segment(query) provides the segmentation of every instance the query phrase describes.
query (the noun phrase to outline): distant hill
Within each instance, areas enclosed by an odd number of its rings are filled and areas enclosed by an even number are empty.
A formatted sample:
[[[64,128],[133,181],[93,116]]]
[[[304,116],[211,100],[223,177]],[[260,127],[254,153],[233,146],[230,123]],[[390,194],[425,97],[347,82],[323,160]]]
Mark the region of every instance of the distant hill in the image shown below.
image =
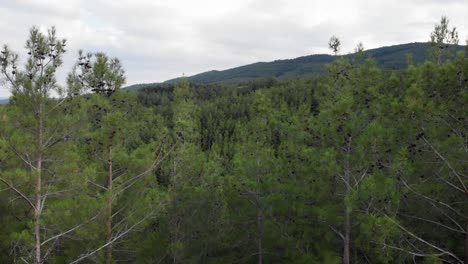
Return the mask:
[[[123,88],[122,89],[128,92],[131,92],[139,90],[146,86],[151,85],[155,85],[159,83],[149,83],[147,84],[136,84],[128,86],[127,86]]]
[[[3,105],[8,104],[9,100],[9,98],[0,98],[0,105]]]
[[[194,75],[187,78],[189,82],[198,84],[221,83],[227,84],[244,82],[258,79],[274,77],[281,80],[298,78],[323,74],[326,70],[325,65],[331,62],[335,59],[332,55],[322,54],[299,57],[294,59],[277,60],[270,62],[260,62],[221,71],[214,70]],[[364,57],[369,58],[373,58],[382,69],[393,70],[404,70],[407,66],[407,54],[412,54],[414,63],[418,64],[425,61],[428,53],[428,49],[431,47],[430,43],[409,43],[405,44],[383,47],[364,51]],[[139,84],[125,88],[131,90],[137,90],[150,84]],[[178,82],[181,78],[176,78],[163,82],[166,84],[173,84]],[[462,50],[465,46],[451,46],[455,50]],[[349,58],[357,54],[349,54],[342,57]]]

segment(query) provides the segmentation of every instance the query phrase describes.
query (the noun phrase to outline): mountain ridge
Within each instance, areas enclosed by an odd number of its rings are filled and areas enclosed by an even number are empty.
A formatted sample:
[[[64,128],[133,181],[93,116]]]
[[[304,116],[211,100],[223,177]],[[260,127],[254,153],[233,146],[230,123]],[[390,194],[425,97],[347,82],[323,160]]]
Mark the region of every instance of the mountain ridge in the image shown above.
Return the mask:
[[[5,97],[0,97],[0,105],[3,105],[8,104],[9,100],[9,98]]]
[[[288,59],[280,59],[268,62],[257,62],[223,70],[213,70],[186,77],[181,77],[170,79],[161,83],[137,84],[124,88],[129,91],[141,89],[146,86],[158,84],[175,84],[182,78],[186,78],[189,82],[197,84],[223,83],[225,84],[240,83],[265,78],[276,78],[282,80],[306,77],[319,75],[325,73],[326,68],[325,65],[336,59],[336,56],[325,54],[314,54]],[[415,65],[423,62],[427,59],[428,51],[431,46],[429,42],[415,42],[409,43],[386,46],[363,51],[364,58],[373,58],[378,66],[385,70],[404,70],[407,66],[407,54],[412,54],[412,60]],[[357,56],[355,52],[350,54],[340,55],[338,57],[350,59]],[[464,45],[452,45],[451,48],[456,51],[462,50]]]

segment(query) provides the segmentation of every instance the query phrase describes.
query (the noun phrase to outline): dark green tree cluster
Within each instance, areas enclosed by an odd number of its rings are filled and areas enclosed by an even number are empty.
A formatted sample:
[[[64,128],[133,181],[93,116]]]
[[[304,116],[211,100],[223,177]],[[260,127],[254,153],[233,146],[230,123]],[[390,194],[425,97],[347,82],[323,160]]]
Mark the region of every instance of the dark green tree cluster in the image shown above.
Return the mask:
[[[0,107],[0,263],[353,263],[465,263],[468,259],[468,150],[466,110],[468,103],[468,59],[463,51],[451,55],[448,50],[419,65],[408,64],[407,70],[395,72],[382,71],[370,58],[336,56],[324,76],[286,81],[267,79],[236,85],[193,85],[182,79],[178,84],[149,86],[136,93],[125,93],[120,89],[125,80],[120,62],[101,53],[85,55],[81,52],[64,88],[56,84],[54,72],[60,65],[66,42],[57,38],[53,28],[45,35],[33,27],[28,45],[28,59],[23,71],[16,65],[17,57],[6,47],[1,54],[3,78],[13,94],[8,105]],[[443,19],[431,36],[447,33],[448,21]],[[340,41],[335,36],[331,48],[338,51]],[[433,45],[437,55],[439,46]]]

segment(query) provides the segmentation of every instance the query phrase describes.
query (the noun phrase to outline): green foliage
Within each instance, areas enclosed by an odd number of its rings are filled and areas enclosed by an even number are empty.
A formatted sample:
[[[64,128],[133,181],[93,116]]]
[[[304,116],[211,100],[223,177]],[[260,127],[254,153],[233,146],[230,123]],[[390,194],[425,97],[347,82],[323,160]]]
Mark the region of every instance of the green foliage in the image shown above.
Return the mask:
[[[4,198],[8,193],[11,203],[12,227],[8,229],[9,243],[17,244],[9,253],[8,262],[15,260],[32,261],[36,263],[55,258],[61,253],[54,251],[55,243],[64,240],[64,233],[79,224],[87,218],[89,212],[86,207],[79,206],[81,201],[89,200],[85,192],[80,192],[85,186],[84,173],[82,175],[80,159],[76,138],[82,130],[79,124],[81,117],[79,113],[73,113],[81,99],[74,96],[71,91],[56,84],[55,72],[62,62],[61,58],[65,50],[66,41],[57,38],[53,27],[45,35],[33,27],[30,32],[30,37],[25,46],[29,54],[23,71],[16,64],[17,57],[6,46],[3,51],[3,64],[2,73],[12,91],[9,105],[2,112],[1,129],[0,134],[5,155],[0,177],[5,187]],[[12,71],[7,70],[11,67]]]
[[[340,250],[341,238],[334,230],[342,232],[345,211],[351,214],[351,250],[354,261],[358,263],[372,260],[381,263],[405,262],[413,258],[411,244],[417,243],[420,250],[431,256],[440,256],[436,250],[418,242],[417,237],[423,237],[435,246],[447,245],[455,255],[461,256],[461,237],[451,236],[445,243],[440,243],[444,233],[428,235],[430,228],[439,227],[437,217],[421,194],[434,200],[453,199],[459,194],[447,197],[448,188],[433,181],[419,182],[421,169],[415,159],[422,161],[428,157],[416,158],[411,142],[418,134],[416,127],[423,124],[427,136],[428,126],[435,129],[432,133],[445,138],[447,127],[427,124],[437,116],[445,121],[453,120],[450,126],[455,134],[462,135],[464,91],[464,55],[460,53],[453,62],[439,66],[429,63],[409,67],[406,72],[395,72],[389,75],[384,74],[373,61],[369,60],[355,64],[340,59],[329,66],[329,76],[309,80],[278,82],[266,85],[250,85],[233,87],[228,92],[221,86],[209,88],[191,85],[193,94],[209,91],[201,97],[195,96],[185,104],[198,106],[195,116],[199,119],[200,141],[194,141],[200,148],[189,155],[195,158],[198,150],[204,152],[221,166],[218,172],[224,180],[218,183],[223,187],[226,218],[218,218],[226,227],[222,231],[239,230],[217,238],[222,245],[217,253],[209,253],[210,259],[242,259],[246,262],[254,261],[258,255],[258,240],[264,240],[263,250],[277,254],[265,254],[264,260],[274,262],[340,263],[341,254]],[[345,170],[350,171],[350,183],[353,187],[347,195],[342,177]],[[461,142],[453,134],[445,141],[453,143],[452,148],[460,149]],[[424,175],[433,169],[436,163],[424,164]],[[262,232],[260,237],[256,216],[260,211]],[[178,123],[179,127],[188,122],[194,126],[193,117]],[[416,149],[416,153],[425,153],[431,149],[422,150]],[[444,153],[463,154],[447,149]],[[184,247],[184,258],[188,257],[188,250]],[[159,87],[154,87],[154,92],[162,92]],[[452,116],[445,116],[446,111],[451,111]],[[422,261],[431,259],[415,256]],[[440,88],[450,86],[452,91]],[[166,98],[173,98],[170,91]],[[182,107],[179,116],[186,111]],[[148,87],[144,94],[152,91]],[[344,148],[350,143],[351,149]]]
[[[14,94],[8,105],[0,106],[0,222],[0,262],[13,263],[25,260],[34,262],[35,226],[41,225],[42,256],[48,252],[46,261],[52,263],[69,263],[81,257],[83,262],[182,263],[342,263],[348,240],[351,263],[463,263],[465,259],[467,201],[466,132],[467,79],[468,63],[464,51],[448,57],[439,63],[421,62],[430,44],[408,44],[363,52],[364,57],[342,56],[333,61],[329,56],[302,57],[295,60],[263,63],[181,80],[177,84],[148,85],[136,93],[126,93],[120,89],[125,79],[119,62],[100,53],[90,56],[81,54],[65,88],[56,85],[50,65],[61,63],[54,47],[62,51],[64,43],[54,37],[53,29],[46,37],[33,28],[28,48],[31,53],[25,71],[14,67],[18,57],[5,48],[3,72]],[[48,195],[39,218],[28,200],[35,201],[37,192]],[[223,82],[227,77],[257,79],[243,84],[195,84],[206,82]],[[308,75],[319,64],[324,75],[292,80],[288,77]],[[406,65],[403,58],[409,50],[414,50],[414,63]],[[39,66],[43,54],[51,54],[51,64]],[[41,171],[34,168],[39,156],[44,161]],[[39,175],[44,180],[43,191],[37,188]],[[40,75],[41,66],[49,76]],[[79,94],[94,89],[94,94]]]
[[[454,52],[452,47],[449,45],[457,45],[459,41],[458,33],[455,26],[451,30],[449,27],[449,21],[446,16],[442,16],[440,24],[435,25],[434,31],[431,32],[430,39],[431,44],[433,47],[432,54],[435,58],[438,64],[441,64],[444,60],[448,58],[450,54]]]
[[[267,80],[273,78],[281,80],[290,80],[300,78],[308,78],[326,73],[326,65],[335,59],[332,55],[319,54],[300,57],[294,59],[280,60],[269,62],[260,62],[221,71],[211,71],[188,77],[186,78],[190,83],[201,84],[221,84],[230,85],[243,84],[257,80]],[[407,54],[412,54],[413,62],[415,64],[423,63],[428,57],[428,52],[432,47],[430,43],[411,43],[386,47],[362,51],[361,56],[359,50],[355,53],[341,56],[351,61],[358,57],[374,59],[377,65],[383,70],[389,70],[404,71],[407,66]],[[453,53],[463,50],[463,46],[448,44],[449,50]],[[165,82],[165,84],[172,84],[177,83],[180,79],[173,79]],[[152,85],[141,85],[135,88],[147,87]]]
[[[103,95],[110,96],[121,88],[125,81],[124,71],[118,58],[109,58],[105,53],[87,53],[85,56],[81,50],[77,53],[79,57],[71,73],[68,75],[67,80],[68,86],[73,90],[80,92],[84,92],[91,91]]]

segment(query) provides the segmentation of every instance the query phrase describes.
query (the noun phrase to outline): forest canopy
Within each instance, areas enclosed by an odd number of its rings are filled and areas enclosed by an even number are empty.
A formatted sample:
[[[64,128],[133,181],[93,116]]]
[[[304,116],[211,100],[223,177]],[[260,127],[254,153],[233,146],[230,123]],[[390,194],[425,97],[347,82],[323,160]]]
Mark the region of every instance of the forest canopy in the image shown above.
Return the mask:
[[[334,35],[328,44],[335,55],[323,74],[283,80],[271,78],[228,84],[195,84],[184,78],[164,85],[148,85],[135,92],[124,92],[125,73],[120,60],[101,53],[79,51],[76,62],[64,86],[56,82],[56,71],[62,66],[67,44],[52,27],[46,33],[33,26],[26,44],[25,66],[18,65],[19,56],[6,46],[0,51],[2,84],[11,90],[10,102],[0,108],[0,263],[346,263],[466,263],[468,259],[468,142],[467,138],[468,72],[467,47],[458,46],[457,28],[450,28],[448,19],[444,17],[429,36],[431,48],[425,62],[413,63],[410,54],[404,68],[396,70],[383,69],[371,58],[361,55],[365,48],[361,43],[351,55],[339,55],[341,40]]]

